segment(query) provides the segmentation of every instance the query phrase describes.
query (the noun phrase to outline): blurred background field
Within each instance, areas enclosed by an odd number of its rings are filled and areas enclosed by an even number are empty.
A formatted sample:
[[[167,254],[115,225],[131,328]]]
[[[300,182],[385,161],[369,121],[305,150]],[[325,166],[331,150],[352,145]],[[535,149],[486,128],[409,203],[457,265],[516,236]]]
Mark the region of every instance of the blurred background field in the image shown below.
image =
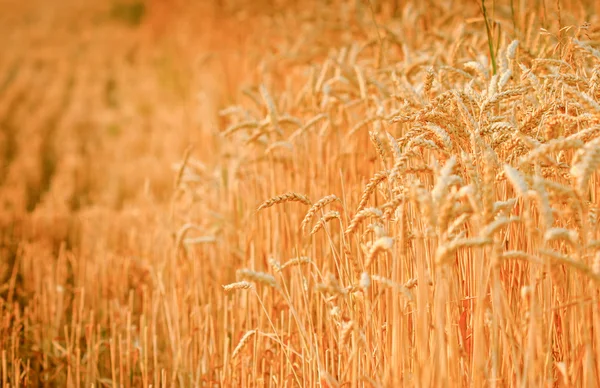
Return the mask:
[[[600,373],[598,184],[600,92],[598,3],[582,1],[380,1],[344,0],[291,2],[272,0],[23,1],[0,0],[0,385],[5,386],[155,386],[596,386]],[[267,199],[273,207],[256,210]],[[233,283],[230,293],[221,286]]]

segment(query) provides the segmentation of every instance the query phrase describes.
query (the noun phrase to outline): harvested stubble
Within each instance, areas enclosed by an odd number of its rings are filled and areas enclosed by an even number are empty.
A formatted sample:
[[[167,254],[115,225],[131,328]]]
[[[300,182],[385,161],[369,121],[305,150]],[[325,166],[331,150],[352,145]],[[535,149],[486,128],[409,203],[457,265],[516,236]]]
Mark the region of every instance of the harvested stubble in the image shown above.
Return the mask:
[[[600,164],[599,51],[593,46],[600,38],[594,25],[565,25],[585,19],[595,6],[582,7],[576,2],[485,2],[491,28],[492,51],[479,5],[468,2],[453,10],[446,2],[395,2],[305,1],[300,8],[288,2],[225,0],[205,27],[191,16],[207,13],[188,2],[178,2],[173,21],[164,20],[159,1],[148,2],[148,22],[129,32],[121,25],[123,16],[100,33],[73,34],[64,20],[56,21],[57,29],[0,33],[9,55],[0,57],[0,177],[2,206],[14,213],[2,222],[0,313],[0,377],[3,386],[326,386],[593,386],[600,378],[600,242],[598,168]],[[206,28],[215,40],[199,42],[196,28]],[[55,50],[37,50],[35,43],[45,39]],[[24,15],[34,7],[14,2]],[[174,174],[167,168],[184,155]],[[24,42],[35,50],[19,55]],[[51,21],[56,12],[38,20]],[[227,15],[245,5],[248,10]],[[176,194],[170,196],[175,175]]]

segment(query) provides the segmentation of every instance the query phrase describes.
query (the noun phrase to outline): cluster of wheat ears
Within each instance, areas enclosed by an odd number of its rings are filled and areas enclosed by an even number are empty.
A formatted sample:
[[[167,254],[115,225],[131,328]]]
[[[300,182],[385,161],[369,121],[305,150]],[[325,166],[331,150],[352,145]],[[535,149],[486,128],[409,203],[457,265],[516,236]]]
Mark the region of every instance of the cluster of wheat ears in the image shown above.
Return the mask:
[[[350,144],[348,153],[366,153],[369,146],[377,152],[376,169],[358,198],[342,190],[316,199],[297,191],[282,192],[259,205],[256,212],[286,211],[288,202],[297,202],[307,209],[301,222],[287,219],[286,227],[297,231],[299,236],[283,263],[277,254],[267,259],[268,264],[237,270],[238,281],[223,286],[226,293],[250,293],[260,306],[255,313],[265,319],[253,319],[228,358],[262,359],[256,352],[265,352],[274,342],[290,379],[301,386],[309,374],[326,386],[342,386],[346,382],[385,386],[394,383],[422,386],[455,384],[594,385],[600,376],[600,320],[598,294],[600,282],[600,243],[598,232],[598,186],[595,172],[600,165],[599,52],[579,39],[581,29],[556,47],[562,55],[549,57],[522,49],[520,40],[506,41],[495,54],[499,66],[493,74],[486,57],[478,57],[455,66],[431,60],[426,54],[415,59],[405,47],[403,62],[383,68],[377,55],[386,55],[386,38],[394,43],[395,35],[389,29],[385,37],[343,48],[311,70],[304,86],[278,105],[263,83],[255,100],[267,115],[261,120],[244,111],[232,109],[222,112],[233,122],[223,134],[244,132],[246,144],[263,143],[265,156],[274,163],[303,145],[305,132],[318,133],[323,142],[335,132]],[[379,47],[374,58],[362,59],[368,45]],[[312,116],[298,118],[293,112],[312,106]],[[579,354],[566,363],[565,355]]]
[[[134,130],[119,133],[86,135],[74,124],[82,109],[72,112],[45,136],[60,169],[86,169],[99,157],[109,162],[113,155],[105,150],[77,159],[77,141],[89,147],[91,135],[122,151],[182,149],[183,137],[193,143],[175,167],[175,193],[165,193],[146,176],[148,165],[132,163],[123,180],[147,181],[143,188],[121,189],[114,195],[88,177],[89,202],[66,208],[63,221],[52,217],[47,231],[34,227],[64,186],[49,178],[47,195],[37,194],[20,227],[2,228],[3,236],[24,229],[17,245],[3,245],[5,283],[0,289],[0,383],[4,386],[265,386],[379,387],[406,386],[597,386],[600,376],[600,183],[600,51],[594,47],[599,36],[591,5],[560,2],[492,1],[459,5],[447,2],[308,1],[301,7],[268,0],[257,13],[235,11],[238,1],[221,1],[218,15],[249,36],[236,51],[215,38],[217,48],[185,71],[202,89],[199,125],[195,128],[197,95],[184,91],[165,108],[164,81],[176,79],[167,67],[171,53],[195,53],[196,22],[175,23],[163,52],[138,44],[114,53],[108,74],[143,74],[137,89],[111,75],[110,105],[89,131],[126,118]],[[242,80],[240,93],[227,95],[231,86],[209,89],[207,73],[218,68],[225,72],[222,85]],[[71,148],[51,142],[55,133],[80,136]],[[105,46],[76,54],[99,61],[111,48]],[[39,242],[62,227],[67,231],[48,246]],[[173,135],[152,127],[153,119],[173,128]],[[8,109],[0,108],[4,122],[19,125]],[[85,83],[74,76],[75,92],[86,96]],[[94,169],[108,181],[114,173]],[[173,170],[152,175],[173,177]],[[6,129],[1,136],[19,138]],[[0,97],[10,99],[2,86]]]

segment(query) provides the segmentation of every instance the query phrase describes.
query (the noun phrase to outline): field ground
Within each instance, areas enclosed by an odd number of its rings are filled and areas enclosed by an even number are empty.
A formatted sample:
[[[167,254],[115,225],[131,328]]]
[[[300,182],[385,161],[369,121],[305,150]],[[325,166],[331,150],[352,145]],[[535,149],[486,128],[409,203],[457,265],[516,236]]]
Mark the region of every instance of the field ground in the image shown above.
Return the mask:
[[[210,2],[147,0],[82,1],[0,0],[0,383],[2,387],[319,386],[325,387],[386,386],[597,386],[600,379],[600,189],[597,172],[600,165],[600,8],[593,2],[503,0],[479,2],[342,0],[293,2],[225,0]]]

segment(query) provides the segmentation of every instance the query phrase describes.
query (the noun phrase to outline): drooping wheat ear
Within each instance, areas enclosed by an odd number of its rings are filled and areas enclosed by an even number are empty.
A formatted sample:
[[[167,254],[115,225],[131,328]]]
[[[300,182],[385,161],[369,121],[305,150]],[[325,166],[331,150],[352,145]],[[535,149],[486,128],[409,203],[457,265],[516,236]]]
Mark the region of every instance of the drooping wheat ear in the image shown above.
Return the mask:
[[[527,93],[528,88],[524,87],[519,87],[498,93],[497,93],[492,96],[488,97],[483,103],[481,109],[481,113],[482,115],[487,112],[493,105],[512,98],[521,96]]]
[[[302,256],[302,257],[293,258],[284,263],[278,270],[279,272],[283,270],[288,267],[302,265],[311,263],[311,258],[307,257]]]
[[[465,62],[464,67],[465,69],[470,70],[477,72],[481,76],[486,79],[488,79],[489,75],[489,71],[480,62],[474,61],[470,61],[466,63]]]
[[[326,113],[322,113],[310,119],[303,127],[302,127],[293,132],[288,139],[290,143],[293,143],[296,138],[297,138],[303,133],[309,129],[321,120],[325,119],[329,119],[329,115]]]
[[[582,273],[587,276],[592,280],[598,285],[600,285],[600,275],[593,272],[591,268],[583,262],[575,260],[559,252],[552,250],[540,249],[539,252],[544,255],[550,258],[557,263],[565,265]]]
[[[435,150],[442,150],[435,142],[431,140],[425,139],[425,135],[420,135],[413,139],[412,139],[407,143],[406,148],[408,150],[413,150],[414,148],[421,147],[426,149]]]
[[[245,289],[249,289],[253,287],[253,284],[247,281],[242,281],[238,282],[232,283],[226,285],[222,285],[224,292],[228,293],[234,291],[234,290]]]
[[[322,228],[326,225],[325,224],[333,219],[338,218],[336,219],[341,219],[340,213],[337,211],[330,211],[327,213],[322,217],[318,221],[313,228],[310,233],[310,235],[314,235],[316,233]]]
[[[271,198],[264,202],[257,208],[257,213],[261,210],[272,206],[278,204],[286,202],[300,202],[307,205],[311,205],[311,202],[306,195],[301,194],[293,192],[287,192],[289,193],[282,194]]]
[[[324,197],[312,205],[306,214],[301,224],[302,231],[304,232],[310,223],[315,214],[324,207],[329,204],[335,201],[341,201],[337,196],[332,194]]]
[[[230,135],[240,130],[248,128],[252,129],[264,127],[265,126],[261,123],[255,120],[249,120],[251,121],[246,121],[230,125],[222,134],[226,136]]]
[[[577,185],[577,189],[580,195],[584,195],[587,191],[590,177],[595,170],[600,166],[600,137],[591,141],[585,145],[582,151],[582,155],[577,163],[573,164],[570,171],[572,176],[575,177]]]
[[[365,269],[368,269],[374,260],[380,252],[390,251],[393,247],[394,239],[390,237],[384,237],[381,237],[374,242],[370,249],[367,257],[365,261]]]
[[[486,226],[481,232],[480,236],[483,238],[492,238],[497,230],[511,223],[521,221],[520,217],[512,217],[508,218],[504,216],[501,216]]]
[[[273,150],[280,148],[286,148],[291,151],[292,149],[293,151],[293,144],[289,142],[285,141],[277,141],[272,143],[265,149],[264,154],[267,155],[273,152]]]
[[[382,211],[376,208],[365,208],[357,213],[351,221],[350,225],[348,227],[345,232],[345,236],[353,233],[358,226],[365,218],[370,217],[376,217],[381,218],[383,215]]]
[[[503,251],[501,258],[504,260],[521,260],[530,262],[536,264],[543,264],[543,261],[538,257],[523,251],[505,251],[504,253]]]
[[[579,238],[577,231],[563,228],[549,228],[544,235],[544,240],[547,242],[555,240],[563,240],[569,243],[573,247],[577,247],[577,245]]]
[[[357,213],[364,209],[367,203],[372,192],[374,192],[377,186],[383,181],[388,178],[390,173],[387,171],[382,171],[377,173],[371,178],[369,182],[366,186],[361,197],[357,210]]]
[[[570,149],[578,149],[584,146],[582,141],[578,139],[553,139],[544,144],[540,145],[521,158],[521,165],[529,163],[533,163],[541,157],[561,150]]]
[[[492,243],[492,239],[479,237],[477,238],[458,238],[445,244],[440,245],[436,251],[435,259],[437,264],[443,264],[447,262],[451,257],[459,248],[476,247],[481,247]]]
[[[272,287],[276,287],[277,285],[275,277],[267,273],[255,271],[248,269],[241,269],[237,271],[237,275],[239,278],[267,285]]]
[[[257,330],[251,330],[247,332],[246,332],[237,345],[232,354],[232,359],[235,359],[238,355],[244,348],[249,341],[251,337],[257,333]]]
[[[527,194],[528,190],[528,186],[523,175],[517,170],[511,166],[505,163],[504,167],[504,171],[506,176],[512,185],[514,189],[518,195],[523,197]]]
[[[495,201],[493,209],[493,213],[496,214],[501,211],[508,211],[514,207],[517,201],[514,197],[505,201]]]

